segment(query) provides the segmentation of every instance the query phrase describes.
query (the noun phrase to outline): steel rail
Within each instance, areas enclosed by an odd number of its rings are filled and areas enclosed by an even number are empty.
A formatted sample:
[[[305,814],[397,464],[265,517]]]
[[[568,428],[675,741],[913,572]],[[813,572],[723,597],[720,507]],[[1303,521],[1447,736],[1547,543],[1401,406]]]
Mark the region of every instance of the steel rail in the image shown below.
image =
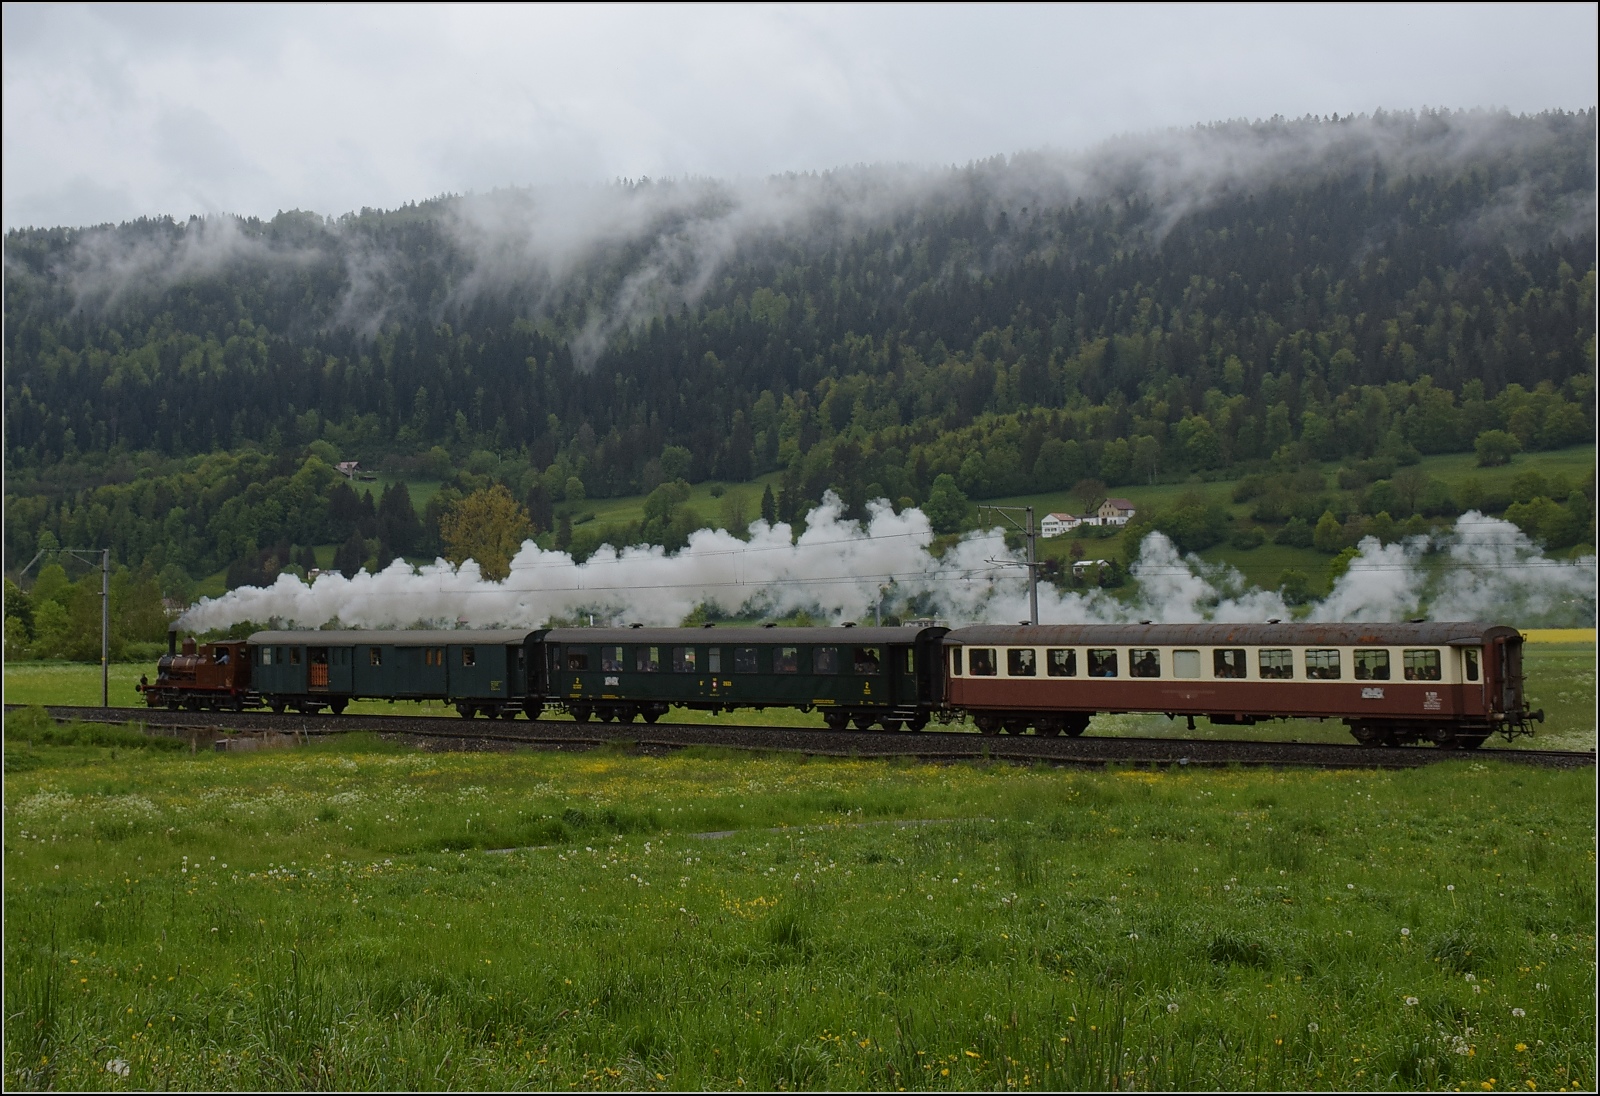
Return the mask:
[[[620,744],[646,751],[668,751],[697,746],[863,758],[911,757],[926,760],[1005,760],[1093,766],[1114,764],[1213,767],[1233,765],[1333,768],[1412,768],[1451,760],[1497,761],[1552,768],[1594,767],[1596,752],[1496,748],[1467,751],[1424,746],[1400,747],[1281,741],[1086,736],[1082,737],[996,736],[940,731],[905,732],[860,731],[709,724],[627,724],[546,720],[465,720],[458,717],[275,714],[264,712],[175,712],[164,709],[52,706],[45,709],[57,721],[141,724],[162,734],[208,738],[273,733],[312,738],[361,731],[451,743],[573,749]]]

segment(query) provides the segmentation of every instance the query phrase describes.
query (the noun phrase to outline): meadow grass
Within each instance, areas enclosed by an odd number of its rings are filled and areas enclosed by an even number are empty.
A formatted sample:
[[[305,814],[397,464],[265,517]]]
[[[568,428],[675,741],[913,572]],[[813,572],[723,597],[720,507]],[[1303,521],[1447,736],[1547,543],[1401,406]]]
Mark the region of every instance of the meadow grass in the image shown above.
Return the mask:
[[[5,1080],[8,1088],[830,1088],[1497,1088],[1587,1089],[1595,1080],[1595,774],[1511,769],[1483,757],[1402,773],[1088,771],[735,755],[709,748],[658,758],[609,753],[434,754],[358,737],[292,751],[199,755],[51,729],[28,711],[8,718],[5,733]]]

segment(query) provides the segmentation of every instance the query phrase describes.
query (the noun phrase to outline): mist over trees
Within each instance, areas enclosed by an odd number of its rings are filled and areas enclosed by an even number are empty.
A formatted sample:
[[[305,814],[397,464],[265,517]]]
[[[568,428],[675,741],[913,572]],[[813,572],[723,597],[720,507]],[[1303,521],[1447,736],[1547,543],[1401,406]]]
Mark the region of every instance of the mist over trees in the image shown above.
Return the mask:
[[[934,504],[945,526],[972,500],[1099,480],[1107,486],[1285,468],[1316,459],[1404,466],[1414,454],[1478,450],[1486,461],[1594,438],[1595,111],[1522,117],[1436,113],[1211,127],[1105,148],[1087,162],[1021,155],[928,174],[878,169],[772,181],[760,193],[712,184],[625,182],[568,199],[521,190],[327,218],[305,214],[10,231],[5,239],[7,567],[26,561],[46,531],[64,543],[110,543],[124,563],[261,580],[307,564],[310,544],[340,544],[339,569],[446,549],[439,523],[464,499],[498,484],[535,532],[572,536],[555,506],[569,500],[644,493],[655,499],[640,535],[678,539],[685,518],[677,484],[782,474],[761,512],[791,521],[831,487],[858,513],[869,497]],[[447,484],[426,508],[352,491],[332,468],[339,458]],[[1317,527],[1322,512],[1277,517]]]

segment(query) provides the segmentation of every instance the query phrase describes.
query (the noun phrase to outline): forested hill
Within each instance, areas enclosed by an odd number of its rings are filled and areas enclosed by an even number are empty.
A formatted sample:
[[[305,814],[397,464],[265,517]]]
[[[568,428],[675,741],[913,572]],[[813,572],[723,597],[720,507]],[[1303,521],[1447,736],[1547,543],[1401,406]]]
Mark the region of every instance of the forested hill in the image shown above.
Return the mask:
[[[518,498],[561,494],[575,478],[591,497],[637,492],[674,478],[736,480],[784,469],[790,510],[834,485],[854,504],[872,494],[922,501],[942,471],[980,498],[1096,475],[1113,485],[1264,462],[1369,457],[1384,449],[1468,449],[1481,431],[1507,428],[1529,449],[1593,438],[1596,112],[1574,114],[1413,113],[1211,126],[1117,141],[1083,155],[1028,154],[939,171],[865,168],[748,183],[623,181],[607,187],[502,191],[330,218],[292,211],[266,221],[228,217],[8,232],[5,259],[5,395],[9,557],[93,502],[91,488],[186,466],[174,459],[226,450],[256,469],[235,482],[293,474],[317,440],[345,459],[428,475],[469,467],[505,481]],[[314,543],[328,536],[311,509],[286,507],[227,537],[207,531],[228,490],[147,499],[151,529],[182,509],[176,552],[190,570],[224,565],[244,541]],[[131,562],[159,538],[122,547]]]

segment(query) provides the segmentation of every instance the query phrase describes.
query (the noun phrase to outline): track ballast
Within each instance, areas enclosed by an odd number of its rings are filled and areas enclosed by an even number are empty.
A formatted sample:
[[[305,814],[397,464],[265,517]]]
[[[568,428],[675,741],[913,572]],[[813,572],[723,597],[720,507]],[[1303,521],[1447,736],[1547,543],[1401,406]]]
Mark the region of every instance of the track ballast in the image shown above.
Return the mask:
[[[1041,737],[930,731],[893,733],[713,724],[625,724],[544,720],[465,720],[455,717],[381,715],[309,716],[260,712],[174,712],[163,709],[54,706],[45,709],[56,720],[143,725],[156,733],[185,735],[212,742],[226,736],[268,734],[319,737],[364,730],[447,748],[503,748],[586,749],[609,745],[626,745],[644,752],[667,752],[696,745],[845,757],[912,757],[929,760],[992,759],[1072,765],[1286,766],[1328,768],[1412,768],[1449,760],[1491,760],[1554,768],[1581,768],[1595,765],[1595,752],[1513,749],[1462,751],[1423,747],[1375,747],[1352,744],[1133,737]]]

